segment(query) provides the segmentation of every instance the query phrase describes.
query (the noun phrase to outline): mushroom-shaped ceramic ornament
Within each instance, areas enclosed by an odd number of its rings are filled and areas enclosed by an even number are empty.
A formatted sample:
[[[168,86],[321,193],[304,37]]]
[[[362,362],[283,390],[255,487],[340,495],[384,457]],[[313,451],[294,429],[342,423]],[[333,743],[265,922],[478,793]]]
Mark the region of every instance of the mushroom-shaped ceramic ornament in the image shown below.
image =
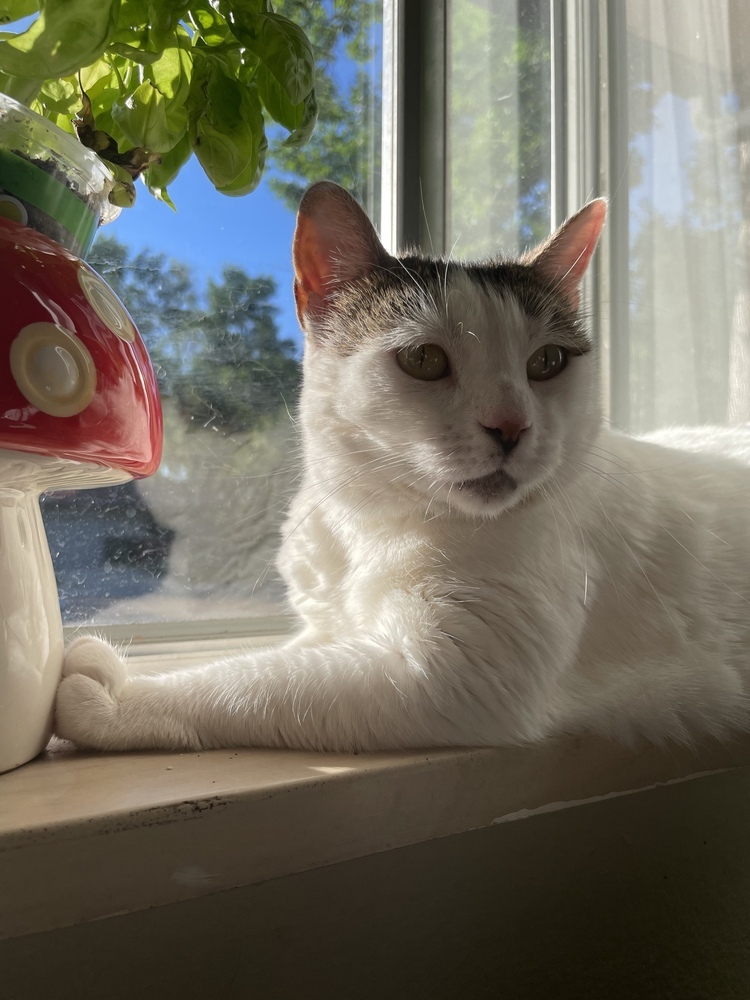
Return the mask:
[[[45,746],[51,730],[53,702],[63,663],[62,629],[56,584],[39,505],[39,493],[49,489],[72,489],[119,483],[152,474],[159,464],[162,442],[162,419],[156,379],[145,347],[128,313],[110,288],[88,265],[46,237],[15,222],[0,218],[0,772],[30,760]]]

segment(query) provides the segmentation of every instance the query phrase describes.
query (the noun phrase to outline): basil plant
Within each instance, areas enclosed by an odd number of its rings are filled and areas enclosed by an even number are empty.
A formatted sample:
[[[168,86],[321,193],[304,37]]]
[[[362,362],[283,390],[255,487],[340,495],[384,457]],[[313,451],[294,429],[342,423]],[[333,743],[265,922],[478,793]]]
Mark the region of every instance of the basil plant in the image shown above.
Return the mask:
[[[194,152],[216,190],[228,195],[243,195],[255,189],[263,174],[267,144],[265,125],[269,118],[290,132],[284,143],[301,146],[313,132],[317,113],[314,86],[314,54],[304,31],[289,19],[274,12],[268,0],[0,0],[0,59],[0,90],[77,136],[110,164],[118,181],[111,199],[122,205],[132,204],[135,196],[133,180],[142,174],[152,194],[171,205],[167,188]]]

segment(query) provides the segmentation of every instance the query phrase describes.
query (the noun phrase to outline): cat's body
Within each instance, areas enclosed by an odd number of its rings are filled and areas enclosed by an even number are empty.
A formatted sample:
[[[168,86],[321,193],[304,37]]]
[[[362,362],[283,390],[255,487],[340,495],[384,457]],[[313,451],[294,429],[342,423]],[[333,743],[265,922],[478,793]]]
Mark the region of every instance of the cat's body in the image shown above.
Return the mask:
[[[338,188],[319,184],[303,201],[295,244],[298,308],[308,339],[301,413],[306,472],[287,525],[279,563],[305,630],[285,645],[189,671],[129,679],[117,653],[97,639],[83,638],[71,647],[58,700],[57,732],[87,746],[110,748],[258,745],[348,750],[444,745],[501,745],[586,729],[621,738],[689,738],[703,730],[719,734],[747,725],[750,675],[750,519],[745,498],[750,480],[750,432],[739,429],[703,434],[704,455],[620,436],[601,428],[595,353],[578,320],[578,288],[603,223],[604,205],[596,201],[523,262],[472,267],[387,256],[360,211]],[[673,432],[673,443],[701,447],[687,432]]]

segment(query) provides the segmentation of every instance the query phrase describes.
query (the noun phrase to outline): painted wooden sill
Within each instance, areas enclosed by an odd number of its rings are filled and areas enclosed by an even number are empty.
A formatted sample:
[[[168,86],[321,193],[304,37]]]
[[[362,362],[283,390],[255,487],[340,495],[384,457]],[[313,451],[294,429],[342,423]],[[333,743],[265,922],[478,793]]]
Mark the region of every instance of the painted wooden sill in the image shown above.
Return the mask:
[[[632,753],[599,740],[586,738],[546,744],[529,750],[466,750],[354,756],[259,750],[188,753],[86,754],[56,740],[40,758],[0,779],[0,938],[24,935],[176,902],[502,822],[520,822],[537,812],[564,809],[603,797],[631,793],[676,781],[711,779],[709,775],[750,764],[750,737],[727,747],[644,749]]]

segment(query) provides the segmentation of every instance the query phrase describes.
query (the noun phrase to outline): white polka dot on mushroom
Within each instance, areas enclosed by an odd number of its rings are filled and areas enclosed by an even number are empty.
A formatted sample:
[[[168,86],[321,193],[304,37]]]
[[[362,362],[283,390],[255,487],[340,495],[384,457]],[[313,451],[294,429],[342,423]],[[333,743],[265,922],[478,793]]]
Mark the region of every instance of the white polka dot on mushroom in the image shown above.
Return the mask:
[[[28,223],[28,214],[26,208],[23,203],[16,198],[4,193],[0,195],[0,217],[25,225]]]
[[[93,399],[97,383],[96,370],[92,357],[83,342],[71,331],[53,323],[35,322],[21,329],[10,347],[10,365],[13,378],[24,397],[41,411],[51,416],[70,417],[83,411]]]
[[[134,342],[136,334],[135,328],[124,308],[115,294],[103,280],[87,265],[81,262],[78,271],[78,280],[81,288],[87,300],[104,324],[119,338],[128,342]]]

